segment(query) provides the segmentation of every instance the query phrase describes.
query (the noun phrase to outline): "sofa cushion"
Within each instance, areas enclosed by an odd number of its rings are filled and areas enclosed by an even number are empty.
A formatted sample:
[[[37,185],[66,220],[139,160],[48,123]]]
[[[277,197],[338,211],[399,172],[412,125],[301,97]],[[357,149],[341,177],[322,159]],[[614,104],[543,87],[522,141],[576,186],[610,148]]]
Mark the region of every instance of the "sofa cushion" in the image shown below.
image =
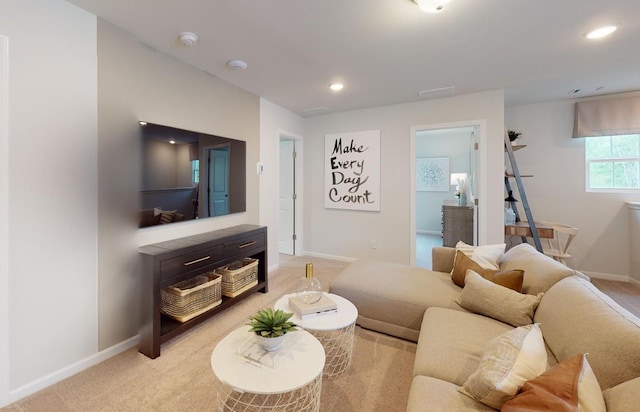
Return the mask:
[[[608,411],[629,411],[627,412],[637,411],[638,405],[640,405],[640,377],[635,379],[625,382],[604,391],[603,394]]]
[[[514,396],[526,381],[533,379],[547,370],[547,357],[543,338],[538,324],[519,327],[507,332],[492,340],[483,353],[478,369],[468,378],[460,389],[461,392],[486,405],[499,410],[503,403]]]
[[[640,319],[621,307],[589,282],[577,276],[573,276],[559,282],[545,293],[534,316],[534,322],[540,323],[542,332],[549,347],[560,362],[582,353],[589,353],[589,362],[603,390],[607,389],[626,381],[640,376]]]
[[[467,244],[461,241],[458,241],[455,247],[456,251],[462,251],[483,268],[488,269],[499,269],[499,262],[505,251],[506,244],[496,244],[475,246]]]
[[[472,373],[477,369],[484,350],[489,342],[496,337],[514,328],[513,327],[485,316],[443,308],[431,307],[425,311],[414,363],[414,376],[425,375],[444,380],[461,386]]]
[[[466,275],[470,269],[487,279],[495,283],[517,291],[521,292],[524,274],[523,270],[511,270],[501,271],[498,269],[486,269],[482,267],[463,252],[459,251],[455,254],[454,265],[451,274],[452,280],[457,286],[464,287]]]
[[[493,318],[509,324],[513,326],[522,326],[533,323],[534,312],[538,305],[543,294],[535,295],[522,294],[510,289],[494,283],[485,279],[473,270],[469,270],[466,279],[466,284],[456,301],[460,305],[467,310]]]
[[[576,274],[576,271],[537,251],[534,247],[527,243],[523,243],[513,247],[504,253],[500,261],[500,270],[510,270],[517,269],[524,270],[524,275],[522,293],[535,295],[546,292],[553,285],[564,278]]]
[[[520,412],[526,410],[551,410],[555,412],[575,412],[579,410],[585,412],[606,412],[606,408],[600,387],[585,355],[577,355],[548,370],[536,378],[525,383],[519,393],[513,398],[505,402],[502,407],[501,412]]]
[[[450,411],[461,412],[494,411],[494,409],[486,406],[458,392],[459,386],[446,381],[426,376],[415,376],[412,382],[406,412],[420,412],[431,411],[435,412]]]
[[[431,306],[443,307],[464,311],[455,301],[460,291],[459,287],[453,284],[448,273],[436,272],[422,268],[388,262],[365,260],[360,260],[352,263],[340,273],[330,286],[330,291],[351,301],[359,310],[358,324],[364,327],[371,327],[378,331],[411,340],[417,340],[421,323],[426,309]]]

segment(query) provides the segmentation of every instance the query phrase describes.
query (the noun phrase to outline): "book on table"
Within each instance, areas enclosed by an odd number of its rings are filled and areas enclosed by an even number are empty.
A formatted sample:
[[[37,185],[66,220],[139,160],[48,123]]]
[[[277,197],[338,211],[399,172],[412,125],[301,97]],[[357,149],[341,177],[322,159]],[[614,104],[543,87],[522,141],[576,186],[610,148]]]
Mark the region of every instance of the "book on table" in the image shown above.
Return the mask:
[[[302,318],[306,318],[316,316],[327,314],[336,313],[337,311],[337,305],[331,298],[324,294],[323,294],[319,301],[311,304],[305,302],[301,299],[293,296],[289,298],[289,306],[293,311],[297,315]]]

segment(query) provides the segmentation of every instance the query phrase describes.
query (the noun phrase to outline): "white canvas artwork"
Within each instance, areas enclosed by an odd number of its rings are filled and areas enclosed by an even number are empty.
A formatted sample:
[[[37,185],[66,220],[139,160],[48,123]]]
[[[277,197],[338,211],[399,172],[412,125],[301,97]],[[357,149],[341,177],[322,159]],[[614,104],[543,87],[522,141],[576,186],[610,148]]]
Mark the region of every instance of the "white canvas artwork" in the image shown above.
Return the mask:
[[[445,157],[440,158],[416,158],[416,191],[449,191],[449,158]]]
[[[366,211],[380,211],[380,130],[371,130],[366,131],[330,134],[325,135],[325,185],[324,204],[325,208],[361,210]]]

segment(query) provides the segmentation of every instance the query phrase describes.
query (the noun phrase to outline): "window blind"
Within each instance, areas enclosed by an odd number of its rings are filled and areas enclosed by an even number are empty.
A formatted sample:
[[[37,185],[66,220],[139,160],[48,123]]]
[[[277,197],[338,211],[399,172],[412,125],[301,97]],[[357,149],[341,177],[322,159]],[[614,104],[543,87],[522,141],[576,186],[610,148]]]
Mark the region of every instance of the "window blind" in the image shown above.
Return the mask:
[[[573,137],[610,136],[615,135],[640,134],[640,96],[616,98],[578,102],[575,105],[575,112]]]

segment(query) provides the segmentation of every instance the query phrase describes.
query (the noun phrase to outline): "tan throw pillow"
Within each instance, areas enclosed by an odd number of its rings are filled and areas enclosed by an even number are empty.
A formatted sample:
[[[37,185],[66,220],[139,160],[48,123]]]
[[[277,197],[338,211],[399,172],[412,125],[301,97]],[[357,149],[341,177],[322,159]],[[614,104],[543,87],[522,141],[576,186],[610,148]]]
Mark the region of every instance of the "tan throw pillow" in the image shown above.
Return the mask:
[[[458,241],[455,247],[456,251],[461,251],[463,252],[483,268],[488,269],[499,269],[499,262],[505,251],[506,244],[502,243],[503,244],[482,245],[478,246],[469,245],[461,241]]]
[[[491,269],[484,269],[462,251],[457,251],[455,256],[454,265],[451,273],[453,282],[460,287],[465,287],[465,278],[468,270],[472,270],[484,277],[492,282],[519,292],[521,292],[524,274],[523,270],[512,270],[502,271]]]
[[[543,294],[537,296],[522,294],[502,286],[495,284],[490,281],[485,279],[473,270],[469,270],[466,277],[466,284],[456,301],[459,305],[468,310],[476,313],[481,314],[517,327],[527,325],[533,323],[533,318],[535,310],[538,306]]]
[[[522,291],[524,293],[535,295],[546,292],[553,285],[564,278],[576,274],[576,271],[549,257],[537,251],[534,247],[527,243],[523,243],[508,250],[502,257],[500,261],[500,270],[522,269],[525,272]]]
[[[585,355],[577,355],[560,363],[536,378],[525,383],[519,394],[504,403],[501,412],[513,412],[545,410],[557,412],[606,412],[606,407],[600,387]]]
[[[161,217],[160,222],[161,224],[165,224],[173,222],[177,211],[173,210],[174,211],[161,211]]]
[[[472,398],[492,408],[499,410],[505,401],[511,399],[526,382],[535,378],[547,370],[547,355],[543,339],[538,324],[532,324],[527,326],[516,328],[501,335],[490,341],[482,356],[478,369],[471,374],[459,391]]]

